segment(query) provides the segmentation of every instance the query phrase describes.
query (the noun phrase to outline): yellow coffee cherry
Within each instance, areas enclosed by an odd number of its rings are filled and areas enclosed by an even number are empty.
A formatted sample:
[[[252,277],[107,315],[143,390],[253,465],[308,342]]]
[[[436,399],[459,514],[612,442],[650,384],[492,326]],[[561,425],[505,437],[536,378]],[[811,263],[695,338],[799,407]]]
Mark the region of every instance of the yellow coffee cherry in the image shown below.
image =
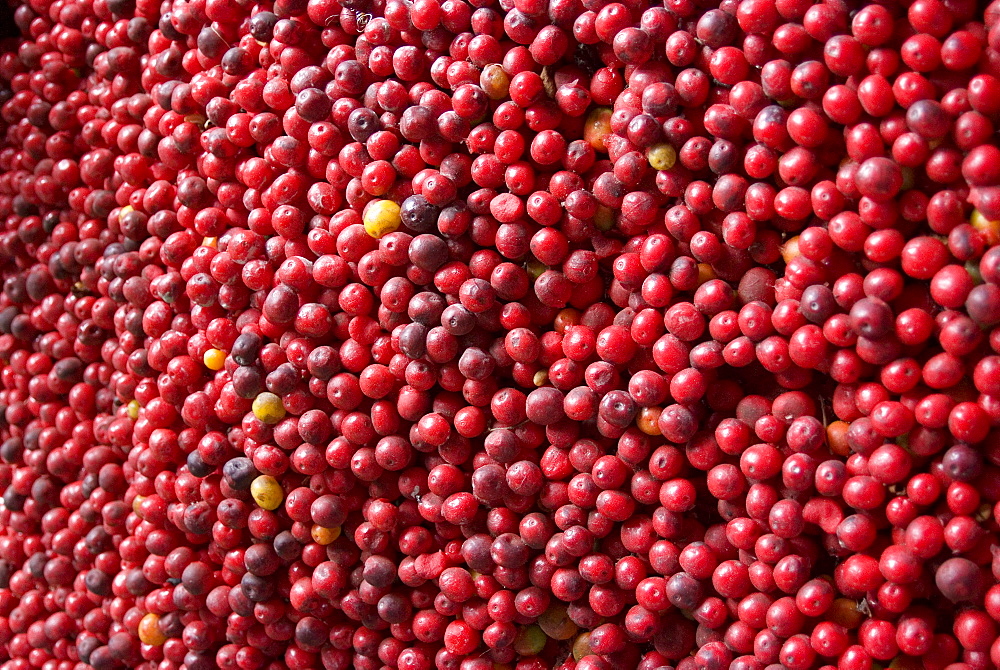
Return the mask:
[[[250,488],[251,494],[257,504],[262,508],[268,510],[275,510],[282,504],[283,498],[283,490],[280,485],[274,477],[267,475],[261,475],[252,482]]]
[[[127,404],[126,409],[127,414],[130,419],[134,420],[138,419],[141,406],[138,401],[133,399]]]
[[[533,382],[536,387],[540,387],[545,385],[548,381],[548,372],[545,370],[540,370],[533,375]]]
[[[142,519],[141,510],[141,505],[146,497],[137,494],[133,500],[132,507],[133,512]]]
[[[978,210],[973,210],[969,220],[970,224],[983,236],[987,244],[992,245],[1000,243],[1000,221],[992,221],[987,218]]]
[[[662,434],[658,424],[659,417],[662,412],[662,408],[658,407],[644,407],[639,412],[636,419],[636,424],[640,431],[648,435],[657,436]]]
[[[211,348],[206,351],[203,356],[204,363],[207,368],[214,371],[220,370],[225,366],[226,352],[215,348]]]
[[[972,226],[977,229],[981,229],[991,223],[979,210],[972,210],[969,221]]]
[[[340,537],[341,533],[341,527],[337,527],[329,528],[318,525],[314,525],[311,529],[311,537],[317,544],[324,545],[330,544]]]
[[[378,239],[385,235],[397,230],[401,226],[400,206],[391,200],[376,200],[371,203],[366,210],[363,219],[366,232],[373,238]]]
[[[213,248],[217,248],[218,244],[218,237],[204,237],[202,242],[202,246],[204,246]]]
[[[661,143],[650,147],[647,152],[647,158],[651,166],[656,170],[668,170],[672,168],[676,161],[677,154],[673,146],[667,143]]]
[[[264,423],[269,424],[274,424],[281,420],[285,416],[286,412],[280,397],[273,393],[267,392],[262,392],[254,400],[252,406],[252,410],[255,417]]]
[[[147,613],[140,621],[138,627],[138,635],[141,642],[148,645],[157,646],[164,644],[167,638],[159,627],[159,616],[153,613]]]

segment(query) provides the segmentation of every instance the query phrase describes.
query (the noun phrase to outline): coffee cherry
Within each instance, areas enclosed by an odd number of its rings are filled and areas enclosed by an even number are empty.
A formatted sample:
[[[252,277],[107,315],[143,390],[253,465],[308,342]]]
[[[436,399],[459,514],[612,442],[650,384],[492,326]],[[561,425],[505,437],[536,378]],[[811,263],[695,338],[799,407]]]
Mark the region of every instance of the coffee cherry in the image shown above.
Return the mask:
[[[256,503],[262,508],[266,510],[275,510],[281,505],[284,495],[281,486],[274,477],[267,475],[262,475],[253,480],[250,486],[250,491]]]

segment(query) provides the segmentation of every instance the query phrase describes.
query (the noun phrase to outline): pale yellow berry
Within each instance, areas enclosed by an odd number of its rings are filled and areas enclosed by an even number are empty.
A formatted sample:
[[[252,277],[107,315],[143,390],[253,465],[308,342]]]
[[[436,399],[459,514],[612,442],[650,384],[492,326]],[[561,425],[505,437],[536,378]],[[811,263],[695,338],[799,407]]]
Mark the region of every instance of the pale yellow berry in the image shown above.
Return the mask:
[[[255,417],[264,423],[269,424],[274,424],[281,420],[285,416],[286,412],[280,397],[273,393],[269,392],[262,392],[254,400],[252,406],[252,410]]]
[[[137,494],[133,500],[132,507],[133,512],[142,519],[141,509],[141,505],[146,497]]]
[[[651,166],[656,170],[669,170],[675,165],[677,155],[676,151],[672,145],[665,143],[661,143],[650,147],[647,152],[647,158]]]
[[[366,232],[372,237],[378,239],[385,235],[398,230],[401,224],[400,206],[391,200],[376,200],[369,204],[364,214],[364,224]]]
[[[129,418],[133,420],[137,420],[139,416],[139,411],[141,407],[140,403],[136,400],[133,399],[127,404],[126,409],[127,414]]]
[[[226,352],[215,348],[211,348],[206,351],[203,356],[203,360],[206,367],[211,370],[216,371],[220,370],[225,366]]]
[[[165,643],[167,638],[159,626],[159,616],[153,613],[147,613],[140,621],[138,627],[138,637],[143,644],[154,646],[159,646]]]
[[[314,525],[311,529],[311,537],[317,544],[324,545],[330,544],[340,537],[341,533],[341,527],[337,527],[329,528],[318,525]]]
[[[267,475],[261,475],[252,482],[250,488],[251,494],[257,504],[262,508],[268,510],[276,510],[282,503],[284,495],[281,486],[274,477]]]

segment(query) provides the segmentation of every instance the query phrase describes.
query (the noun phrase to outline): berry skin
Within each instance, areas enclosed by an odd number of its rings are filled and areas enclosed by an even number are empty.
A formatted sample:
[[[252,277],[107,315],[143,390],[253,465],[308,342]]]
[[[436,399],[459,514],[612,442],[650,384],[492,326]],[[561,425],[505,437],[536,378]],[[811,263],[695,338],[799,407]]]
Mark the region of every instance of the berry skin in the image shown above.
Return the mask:
[[[148,613],[140,620],[138,630],[138,635],[143,644],[154,646],[160,646],[168,639],[162,631],[159,623],[160,617],[153,613]]]
[[[274,477],[267,475],[262,475],[251,483],[250,490],[254,500],[261,508],[269,511],[277,509],[281,504],[284,497],[281,486]]]
[[[209,349],[204,354],[203,359],[205,366],[209,369],[215,371],[222,369],[224,366],[226,356],[225,352],[218,349]]]
[[[265,392],[258,395],[254,400],[252,409],[255,417],[264,423],[269,424],[274,424],[281,420],[286,414],[281,398],[275,394],[270,392]]]
[[[400,209],[399,205],[389,200],[379,200],[371,203],[365,213],[364,218],[365,231],[372,237],[378,239],[399,229],[401,224]]]

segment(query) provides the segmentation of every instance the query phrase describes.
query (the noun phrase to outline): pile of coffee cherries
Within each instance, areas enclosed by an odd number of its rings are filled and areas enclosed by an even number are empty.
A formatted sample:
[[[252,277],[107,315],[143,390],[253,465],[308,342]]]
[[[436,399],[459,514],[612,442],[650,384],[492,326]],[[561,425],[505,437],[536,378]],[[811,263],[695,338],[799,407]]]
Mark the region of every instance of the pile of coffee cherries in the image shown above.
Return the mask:
[[[0,437],[0,670],[870,670],[990,670],[1000,663],[1000,1],[955,0],[311,0],[14,0],[0,23]]]

